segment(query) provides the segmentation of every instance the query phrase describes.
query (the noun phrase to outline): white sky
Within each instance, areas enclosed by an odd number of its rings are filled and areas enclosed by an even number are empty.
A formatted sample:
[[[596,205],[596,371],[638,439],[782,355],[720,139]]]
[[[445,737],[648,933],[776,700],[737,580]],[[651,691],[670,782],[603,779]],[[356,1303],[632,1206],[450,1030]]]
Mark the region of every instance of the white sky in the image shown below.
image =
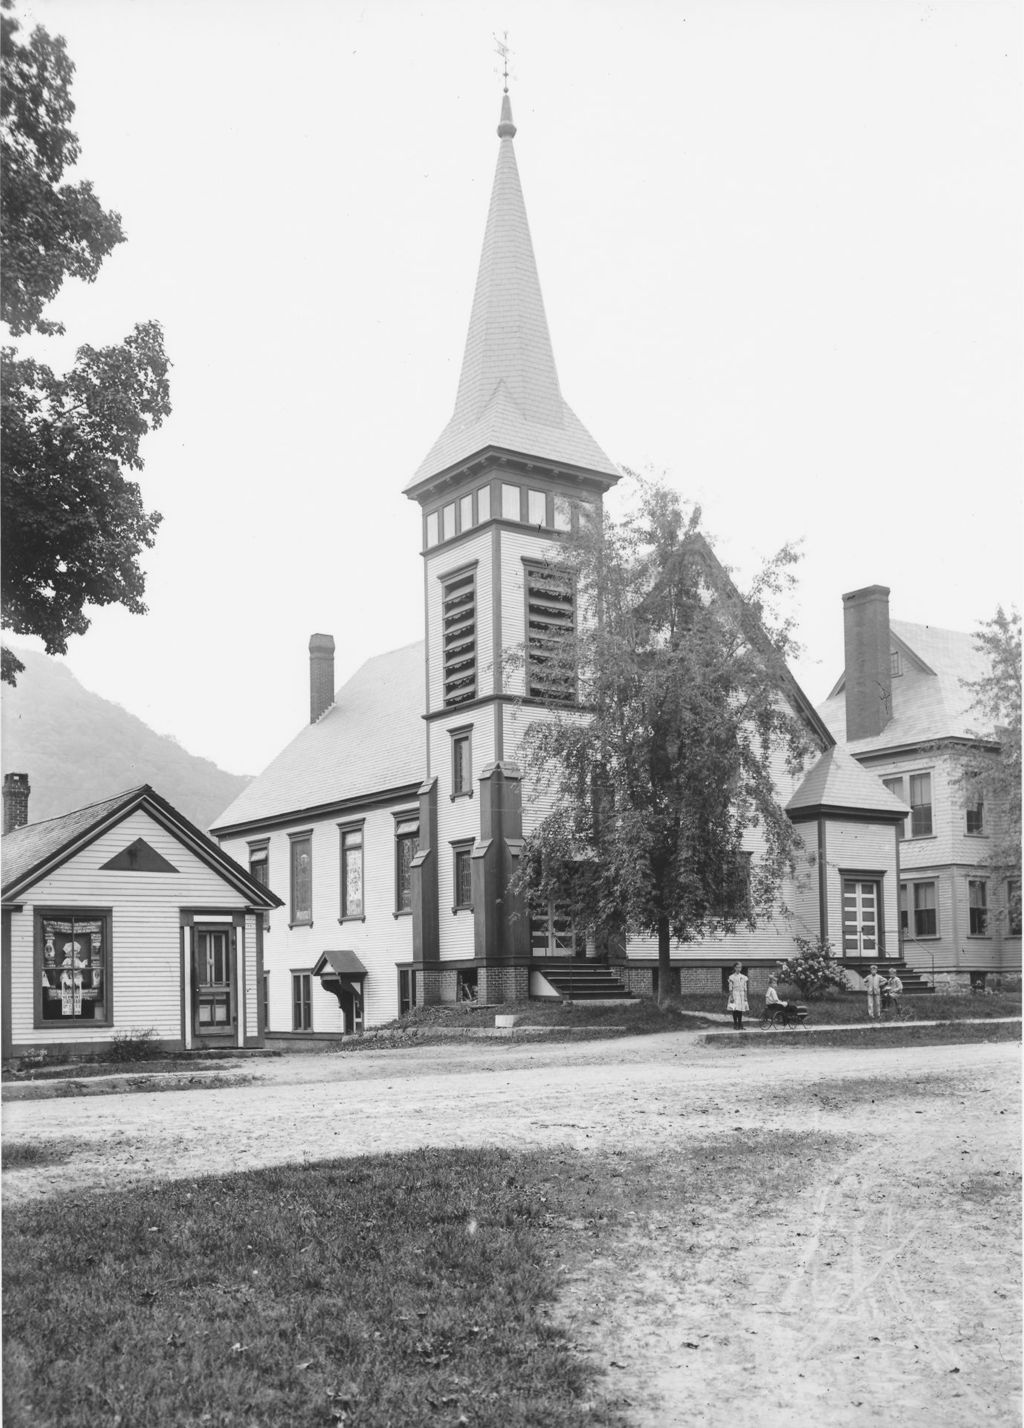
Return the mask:
[[[422,637],[419,511],[400,492],[448,419],[455,394],[496,154],[500,88],[492,34],[509,30],[517,153],[561,383],[568,401],[614,461],[663,471],[686,497],[700,501],[719,555],[743,577],[789,538],[805,542],[794,609],[806,653],[793,670],[816,703],[842,669],[841,592],[877,581],[891,586],[893,617],[968,630],[1019,595],[1022,350],[1021,10],[1016,3],[793,0],[434,0],[38,0],[17,5],[20,20],[65,35],[73,61],[82,168],[129,235],[93,285],[69,284],[49,312],[68,322],[69,340],[32,346],[60,368],[79,342],[118,342],[137,320],[161,320],[172,367],[173,417],[145,443],[144,501],[165,514],[155,550],[147,554],[149,616],[102,610],[66,659],[80,681],[232,771],[258,773],[308,719],[308,634],[334,633],[338,684],[368,656]]]

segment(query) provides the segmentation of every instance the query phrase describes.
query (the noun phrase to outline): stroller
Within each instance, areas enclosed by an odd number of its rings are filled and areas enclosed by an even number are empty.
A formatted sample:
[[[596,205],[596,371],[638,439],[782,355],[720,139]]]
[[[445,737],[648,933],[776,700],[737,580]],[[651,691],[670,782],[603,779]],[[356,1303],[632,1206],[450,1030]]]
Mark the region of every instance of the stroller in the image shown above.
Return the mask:
[[[760,1020],[760,1028],[765,1029],[795,1029],[800,1026],[804,1026],[808,1017],[808,1008],[801,1003],[789,1003],[787,1004],[766,1004]]]

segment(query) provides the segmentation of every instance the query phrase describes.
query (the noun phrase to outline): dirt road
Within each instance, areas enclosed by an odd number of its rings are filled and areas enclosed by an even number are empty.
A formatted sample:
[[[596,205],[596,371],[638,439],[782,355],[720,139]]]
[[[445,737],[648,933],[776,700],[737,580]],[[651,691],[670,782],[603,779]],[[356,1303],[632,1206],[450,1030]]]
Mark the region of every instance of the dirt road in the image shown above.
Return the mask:
[[[677,1228],[670,1224],[656,1246],[646,1234],[615,1241],[568,1281],[558,1313],[574,1339],[608,1369],[607,1388],[627,1398],[637,1427],[897,1423],[903,1428],[1019,1423],[1020,1360],[1019,1196],[1020,1142],[1019,1049],[1014,1043],[876,1050],[711,1048],[680,1034],[580,1045],[449,1046],[405,1051],[289,1058],[247,1064],[247,1084],[201,1091],[14,1103],[4,1106],[5,1143],[71,1138],[77,1147],[69,1162],[4,1174],[5,1203],[86,1188],[122,1188],[159,1179],[425,1146],[573,1147],[582,1151],[641,1148],[695,1156],[717,1137],[796,1129],[832,1134],[841,1150],[813,1168],[812,1185],[772,1209],[770,1219],[698,1264],[675,1255]]]

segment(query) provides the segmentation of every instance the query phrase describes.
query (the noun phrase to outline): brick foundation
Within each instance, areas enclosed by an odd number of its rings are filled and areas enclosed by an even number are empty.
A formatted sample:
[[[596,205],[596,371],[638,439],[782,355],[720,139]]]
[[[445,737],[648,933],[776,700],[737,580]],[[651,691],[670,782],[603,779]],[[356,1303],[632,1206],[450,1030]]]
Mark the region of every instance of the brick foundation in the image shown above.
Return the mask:
[[[499,1003],[526,1000],[529,994],[529,969],[525,967],[503,967],[480,967],[478,973],[478,1000],[487,1003]]]

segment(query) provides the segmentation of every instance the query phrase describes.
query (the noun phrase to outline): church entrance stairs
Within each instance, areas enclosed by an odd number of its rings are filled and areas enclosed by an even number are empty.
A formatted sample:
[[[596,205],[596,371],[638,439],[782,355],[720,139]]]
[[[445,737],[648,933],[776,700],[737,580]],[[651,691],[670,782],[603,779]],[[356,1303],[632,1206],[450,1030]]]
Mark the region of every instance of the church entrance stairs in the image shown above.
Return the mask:
[[[532,970],[539,973],[563,1000],[577,1001],[594,1000],[635,1000],[634,993],[623,984],[604,962],[591,959],[562,959],[547,958],[534,961]]]

